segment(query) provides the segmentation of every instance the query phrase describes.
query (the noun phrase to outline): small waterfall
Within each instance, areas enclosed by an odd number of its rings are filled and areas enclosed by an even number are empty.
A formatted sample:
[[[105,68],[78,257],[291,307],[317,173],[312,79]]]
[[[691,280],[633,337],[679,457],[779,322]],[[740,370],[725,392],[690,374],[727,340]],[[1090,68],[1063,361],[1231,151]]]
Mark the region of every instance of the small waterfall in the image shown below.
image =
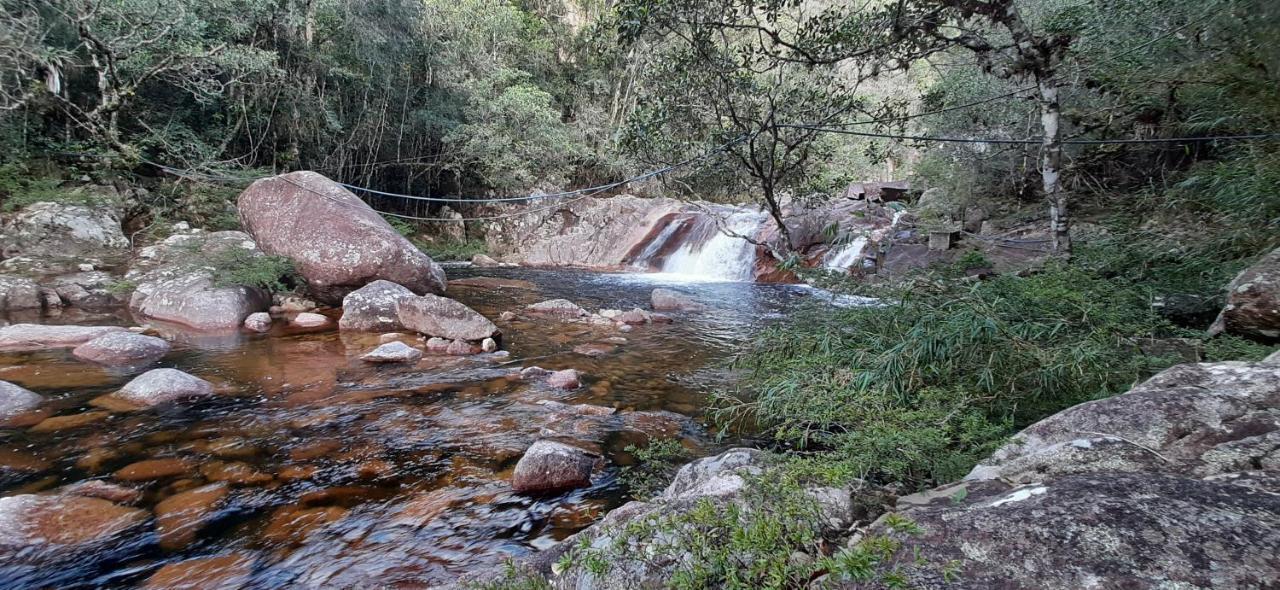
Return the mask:
[[[844,271],[848,270],[852,265],[860,263],[867,243],[867,236],[860,236],[839,249],[832,249],[824,256],[823,263],[823,267],[828,269]]]
[[[667,257],[661,266],[663,272],[705,279],[744,281],[753,281],[756,258],[756,246],[743,238],[732,236],[710,225],[707,232],[696,232],[705,236],[693,236]],[[731,233],[747,237],[754,236],[764,219],[763,214],[752,211],[735,211],[724,221],[723,226]],[[714,219],[705,219],[704,223],[715,223]]]

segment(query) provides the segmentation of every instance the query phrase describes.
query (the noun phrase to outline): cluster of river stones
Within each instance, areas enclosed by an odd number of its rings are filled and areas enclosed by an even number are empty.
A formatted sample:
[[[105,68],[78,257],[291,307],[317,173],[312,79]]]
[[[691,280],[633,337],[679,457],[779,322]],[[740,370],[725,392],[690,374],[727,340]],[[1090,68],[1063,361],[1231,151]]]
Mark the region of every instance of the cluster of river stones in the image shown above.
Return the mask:
[[[92,399],[87,410],[64,414],[40,394],[0,380],[0,428],[50,434],[109,422],[112,417],[150,411],[180,411],[181,405],[226,394],[226,386],[171,368],[147,368],[171,353],[170,327],[214,333],[236,330],[263,333],[282,322],[299,330],[337,327],[342,333],[382,333],[359,358],[370,365],[412,367],[426,356],[467,358],[494,365],[508,360],[498,324],[460,302],[442,295],[447,285],[441,269],[358,199],[317,174],[301,173],[255,183],[237,203],[245,231],[207,232],[178,223],[167,238],[132,252],[120,273],[101,270],[113,250],[128,249],[110,209],[42,204],[6,219],[7,259],[0,281],[0,309],[17,318],[28,312],[47,316],[79,310],[105,310],[124,305],[143,326],[18,324],[0,326],[0,352],[67,350],[78,360],[137,375],[115,390]],[[50,582],[60,567],[75,573],[86,559],[127,557],[155,543],[168,552],[188,546],[237,486],[273,484],[309,477],[305,465],[269,474],[236,459],[237,444],[229,438],[223,448],[208,450],[223,460],[201,466],[184,457],[155,457],[122,466],[105,477],[0,499],[0,585]],[[598,433],[620,428],[653,434],[678,432],[689,425],[688,418],[667,412],[619,411],[614,407],[563,403],[547,398],[535,402],[548,416],[538,438],[523,451],[508,479],[511,491],[526,494],[556,493],[590,485],[603,460]],[[705,308],[684,294],[657,288],[652,295],[653,308],[591,312],[565,299],[543,301],[501,314],[500,323],[540,317],[615,333],[574,350],[595,357],[627,342],[621,334],[641,326],[673,321],[665,312],[694,311]],[[258,288],[223,284],[210,261],[232,248],[248,259],[269,254],[289,257],[307,284],[306,297],[274,295]],[[148,587],[173,587],[188,583],[235,587],[252,567],[252,560],[235,553],[168,564],[150,577]],[[583,385],[577,369],[550,370],[529,366],[511,371],[507,378],[536,384],[538,390],[575,390]],[[288,515],[287,529],[312,528],[338,518],[339,507],[319,507]],[[193,481],[148,509],[136,507],[153,483]],[[41,459],[5,451],[0,470],[41,471]],[[112,451],[97,448],[76,464],[92,472]],[[463,287],[484,288],[503,279],[479,278],[458,280]],[[446,497],[430,513],[455,500]],[[59,241],[83,248],[60,248]]]

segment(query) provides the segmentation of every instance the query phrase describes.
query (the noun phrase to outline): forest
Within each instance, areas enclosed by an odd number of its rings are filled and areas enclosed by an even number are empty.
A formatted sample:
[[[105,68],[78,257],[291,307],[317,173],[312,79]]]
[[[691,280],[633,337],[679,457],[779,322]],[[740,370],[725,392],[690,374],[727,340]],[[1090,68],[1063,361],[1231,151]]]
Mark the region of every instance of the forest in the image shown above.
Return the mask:
[[[0,520],[8,497],[63,498],[89,481],[125,482],[135,499],[110,501],[155,518],[160,543],[117,552],[88,544],[78,587],[219,587],[232,570],[240,587],[358,587],[372,583],[481,588],[1267,588],[1280,574],[1279,438],[1280,250],[1280,2],[1261,0],[0,0],[0,387],[0,397],[61,400],[0,415]],[[79,345],[8,329],[62,325],[129,328],[164,341],[149,373],[84,371]],[[222,400],[145,422],[136,407],[100,401],[167,367],[261,409],[231,408]],[[61,562],[24,563],[0,532],[0,588],[47,587]],[[180,544],[165,536],[164,505],[199,490],[210,511]],[[568,446],[542,473],[577,472],[563,484],[521,484],[525,464],[541,444]],[[136,464],[181,459],[171,474],[131,477]],[[213,327],[238,334],[214,345],[188,334]],[[132,435],[96,432],[104,423],[137,427]]]

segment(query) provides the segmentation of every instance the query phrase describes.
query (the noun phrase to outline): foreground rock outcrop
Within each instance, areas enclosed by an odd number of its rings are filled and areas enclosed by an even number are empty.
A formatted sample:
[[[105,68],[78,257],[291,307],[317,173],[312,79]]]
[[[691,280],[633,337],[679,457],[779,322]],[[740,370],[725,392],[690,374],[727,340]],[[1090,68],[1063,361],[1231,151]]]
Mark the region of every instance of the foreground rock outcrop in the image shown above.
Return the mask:
[[[821,581],[831,588],[877,588],[890,572],[909,587],[980,589],[1000,588],[1070,590],[1081,588],[1266,588],[1280,577],[1280,364],[1270,359],[1259,363],[1228,362],[1180,365],[1166,370],[1125,394],[1076,406],[1028,427],[957,483],[898,499],[890,512],[869,525],[852,528],[857,506],[876,505],[878,490],[807,488],[819,511],[820,534],[854,548],[865,540],[892,539],[896,544],[890,555],[868,562],[867,580],[852,582],[831,571]],[[524,562],[524,573],[545,579],[555,588],[662,588],[680,570],[693,566],[671,545],[672,539],[705,535],[681,533],[681,516],[740,505],[737,518],[750,518],[755,507],[741,502],[753,476],[764,473],[764,452],[737,449],[684,466],[663,494],[651,502],[633,502],[608,514],[603,521]],[[557,565],[565,553],[585,549],[605,558],[600,568]]]
[[[125,255],[131,244],[121,230],[121,216],[119,210],[108,203],[93,205],[47,202],[30,204],[17,212],[0,218],[0,242],[5,258],[18,256],[62,258],[109,258]]]
[[[434,261],[397,232],[376,212],[355,195],[320,174],[304,171],[257,180],[238,197],[237,206],[241,223],[266,253],[290,257],[312,294],[323,302],[337,304],[348,293],[378,279],[392,281],[419,294],[444,292],[446,285],[445,273]]]
[[[1228,286],[1226,304],[1210,329],[1211,336],[1224,332],[1267,341],[1280,341],[1280,247],[1240,273]]]

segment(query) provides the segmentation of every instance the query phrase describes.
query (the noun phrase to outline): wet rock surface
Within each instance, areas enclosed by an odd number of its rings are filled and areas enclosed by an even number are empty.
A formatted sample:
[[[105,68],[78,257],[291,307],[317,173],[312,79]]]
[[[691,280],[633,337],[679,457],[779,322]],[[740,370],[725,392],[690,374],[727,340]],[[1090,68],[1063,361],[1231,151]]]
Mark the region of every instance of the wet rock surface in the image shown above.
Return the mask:
[[[340,329],[361,331],[388,332],[405,330],[399,319],[397,308],[400,301],[414,297],[414,293],[405,287],[389,281],[377,280],[348,294],[342,301],[343,314],[339,322]]]
[[[404,327],[429,336],[458,340],[480,340],[492,336],[498,332],[497,327],[489,320],[474,310],[455,300],[428,294],[418,297],[401,299],[397,303],[397,316]]]
[[[43,396],[12,383],[0,380],[0,424],[20,414],[36,409],[43,402]]]
[[[141,366],[149,364],[159,359],[169,352],[171,346],[164,339],[123,331],[118,331],[105,334],[78,346],[72,351],[73,355],[83,360],[110,366]]]
[[[416,293],[439,293],[445,290],[446,279],[440,267],[397,232],[376,212],[356,196],[322,175],[312,172],[294,172],[256,181],[241,194],[237,202],[241,223],[265,252],[290,258],[314,295],[323,302],[337,304],[348,293],[378,279],[384,279],[401,285]]]
[[[44,495],[21,494],[0,499],[0,567],[0,587],[42,587],[79,581],[79,577],[92,568],[91,560],[107,561],[126,558],[138,552],[144,544],[148,517],[144,510],[121,506],[102,499],[71,495]]]
[[[654,289],[651,295],[651,301],[653,309],[657,311],[700,311],[705,310],[707,306],[695,300],[690,296],[675,290],[659,288],[660,289]]]
[[[513,475],[512,486],[515,491],[527,493],[552,492],[589,485],[591,473],[599,457],[580,448],[549,440],[539,440],[528,449],[516,465]]]
[[[111,398],[142,407],[150,407],[178,400],[203,397],[213,395],[213,385],[207,381],[175,369],[162,368],[148,371],[133,379],[118,391],[110,395]]]

